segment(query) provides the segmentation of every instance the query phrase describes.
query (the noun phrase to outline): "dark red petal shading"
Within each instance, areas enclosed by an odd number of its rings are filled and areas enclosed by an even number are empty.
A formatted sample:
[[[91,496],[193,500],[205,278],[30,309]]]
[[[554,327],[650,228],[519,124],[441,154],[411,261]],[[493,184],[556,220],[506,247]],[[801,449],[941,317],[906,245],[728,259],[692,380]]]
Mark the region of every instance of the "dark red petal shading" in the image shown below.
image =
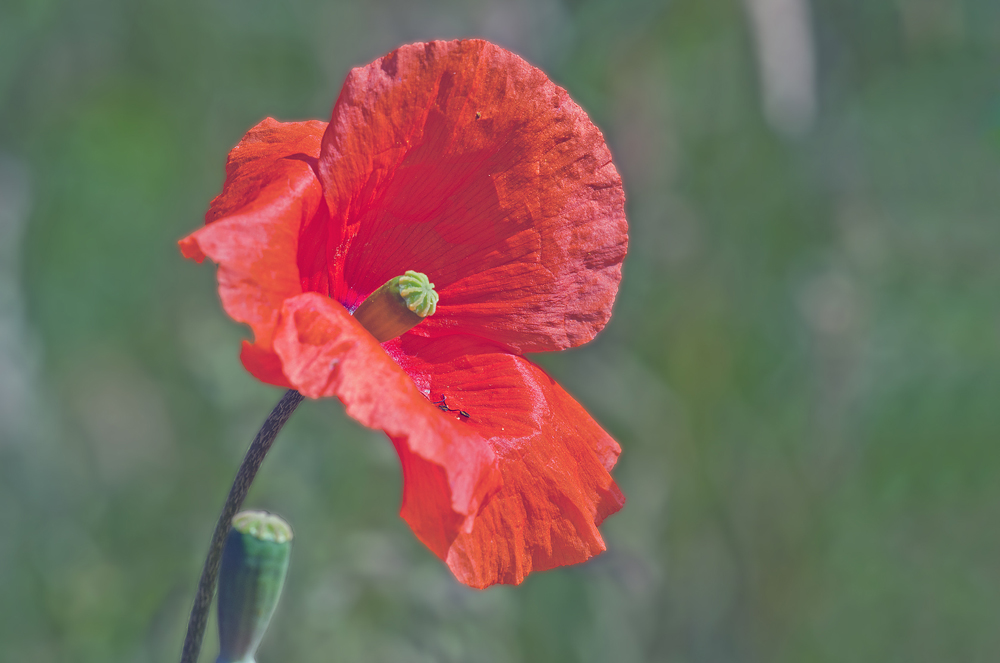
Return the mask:
[[[214,199],[206,216],[207,225],[178,242],[184,256],[201,262],[206,256],[218,264],[219,293],[224,309],[233,319],[249,324],[254,332],[254,344],[244,344],[242,358],[248,370],[262,381],[288,387],[271,347],[272,338],[284,300],[302,292],[296,260],[300,226],[316,215],[323,202],[321,187],[309,160],[315,162],[326,123],[316,121],[281,123],[269,118],[252,128],[229,154],[223,191]]]
[[[388,356],[379,343],[338,303],[318,293],[306,293],[285,301],[273,343],[290,383],[304,395],[313,398],[336,396],[344,403],[347,413],[365,426],[385,431],[397,449],[403,468],[404,484],[401,514],[423,543],[444,560],[456,537],[473,526],[473,518],[487,497],[499,487],[500,479],[493,450],[476,430],[442,414],[417,388],[408,375]]]
[[[418,385],[454,411],[438,414],[475,430],[487,440],[496,453],[504,484],[475,518],[469,530],[460,534],[452,543],[444,558],[458,579],[476,588],[498,583],[519,584],[529,572],[581,562],[606,549],[597,525],[624,505],[624,497],[609,473],[621,451],[618,445],[572,397],[538,367],[523,357],[500,351],[493,345],[465,335],[428,339],[407,334],[385,346]]]
[[[485,41],[471,40],[408,45],[350,73],[336,104],[322,146],[319,168],[330,216],[328,242],[313,242],[309,250],[325,252],[325,261],[307,260],[310,265],[325,264],[332,296],[351,308],[390,278],[412,269],[426,273],[442,295],[437,313],[414,332],[430,336],[459,332],[484,337],[517,352],[561,349],[588,341],[606,324],[618,285],[627,242],[623,188],[601,133],[568,94],[519,57]]]

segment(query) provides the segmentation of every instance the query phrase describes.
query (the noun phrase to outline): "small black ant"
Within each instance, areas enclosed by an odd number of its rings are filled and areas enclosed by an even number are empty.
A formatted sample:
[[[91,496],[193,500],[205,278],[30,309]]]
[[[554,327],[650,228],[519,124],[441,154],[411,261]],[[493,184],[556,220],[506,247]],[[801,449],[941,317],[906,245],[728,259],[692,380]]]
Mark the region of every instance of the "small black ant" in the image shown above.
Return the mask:
[[[471,416],[466,411],[455,408],[451,408],[447,405],[446,401],[446,397],[443,393],[440,401],[432,401],[433,404],[438,406],[439,409],[446,412],[458,412],[461,417],[465,418],[469,418]]]

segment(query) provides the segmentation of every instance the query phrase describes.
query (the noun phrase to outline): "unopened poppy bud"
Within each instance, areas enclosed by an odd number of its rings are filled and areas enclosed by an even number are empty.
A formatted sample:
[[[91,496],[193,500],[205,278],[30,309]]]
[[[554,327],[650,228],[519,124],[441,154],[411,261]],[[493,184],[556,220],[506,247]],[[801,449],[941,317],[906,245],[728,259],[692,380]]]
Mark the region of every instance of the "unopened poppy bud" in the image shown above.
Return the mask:
[[[219,579],[218,598],[218,617],[220,640],[220,654],[215,663],[254,663],[254,657],[280,596],[288,566],[292,535],[291,527],[280,517],[261,511],[244,511],[235,516],[223,550]]]
[[[426,275],[409,269],[404,275],[391,279],[369,296],[354,312],[355,319],[381,343],[397,337],[420,323],[424,318],[434,314],[438,300],[438,295]]]

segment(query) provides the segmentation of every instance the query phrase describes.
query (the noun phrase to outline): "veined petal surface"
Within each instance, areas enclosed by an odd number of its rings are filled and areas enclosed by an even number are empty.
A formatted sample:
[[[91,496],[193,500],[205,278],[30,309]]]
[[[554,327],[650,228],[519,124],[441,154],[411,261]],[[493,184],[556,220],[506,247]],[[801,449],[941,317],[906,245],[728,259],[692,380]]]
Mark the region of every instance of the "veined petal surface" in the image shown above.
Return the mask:
[[[219,294],[225,311],[235,320],[249,324],[254,333],[254,344],[244,344],[243,363],[258,379],[281,386],[289,386],[271,349],[272,339],[284,301],[302,292],[297,261],[300,227],[315,216],[324,204],[321,187],[309,160],[315,161],[326,124],[318,121],[284,123],[268,118],[251,129],[230,153],[226,168],[227,177],[221,194],[214,199],[206,215],[206,225],[179,242],[184,256],[201,262],[206,256],[218,265]]]
[[[494,450],[504,485],[490,498],[469,527],[455,539],[444,558],[458,579],[472,586],[483,587],[496,583],[519,584],[530,571],[581,562],[606,549],[597,525],[624,505],[624,497],[609,473],[620,453],[620,447],[571,396],[537,366],[521,356],[505,352],[497,346],[472,337],[456,336],[429,339],[407,334],[386,346],[422,391],[450,410],[439,413],[479,433]]]
[[[556,350],[587,342],[606,324],[617,289],[627,241],[623,189],[604,139],[583,110],[539,70],[510,52],[478,39],[408,45],[350,74],[337,101],[321,147],[319,172],[330,215],[327,232],[307,249],[314,252],[312,282],[327,285],[330,295],[351,308],[390,278],[411,269],[428,274],[441,296],[439,310],[415,333],[432,336],[458,332],[484,337],[516,352]]]

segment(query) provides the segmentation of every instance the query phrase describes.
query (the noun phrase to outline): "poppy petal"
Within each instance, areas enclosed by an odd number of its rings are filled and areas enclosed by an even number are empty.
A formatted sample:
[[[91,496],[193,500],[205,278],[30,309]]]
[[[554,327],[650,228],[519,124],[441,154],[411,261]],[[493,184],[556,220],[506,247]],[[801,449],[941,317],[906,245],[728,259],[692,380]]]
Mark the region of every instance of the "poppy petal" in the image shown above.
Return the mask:
[[[206,225],[179,242],[183,255],[199,262],[207,257],[218,264],[219,293],[224,309],[235,320],[249,324],[254,332],[255,344],[245,345],[242,355],[247,370],[267,383],[289,386],[280,373],[275,371],[276,359],[271,349],[271,341],[283,301],[302,292],[296,259],[300,225],[316,215],[323,202],[320,184],[308,159],[315,161],[326,124],[318,121],[281,123],[269,118],[252,128],[229,154],[226,170],[227,175],[222,193],[214,199],[206,216]]]
[[[404,484],[401,514],[424,544],[443,559],[456,537],[471,526],[473,518],[487,497],[500,486],[495,453],[478,432],[445,416],[421,393],[408,375],[388,356],[383,348],[340,304],[318,293],[306,293],[286,300],[274,338],[274,349],[291,384],[305,396],[313,398],[336,396],[342,401],[348,414],[365,426],[385,431],[397,449],[403,468]]]
[[[350,73],[334,108],[318,162],[329,213],[330,241],[324,247],[331,296],[351,308],[389,279],[410,269],[428,274],[441,296],[438,312],[414,333],[433,336],[459,332],[484,337],[514,352],[553,350],[578,345],[592,338],[609,319],[627,243],[623,188],[601,133],[565,91],[519,57],[480,39],[409,45]]]
[[[431,392],[431,399],[444,409],[440,417],[462,423],[482,435],[494,449],[503,479],[502,489],[488,500],[468,530],[463,532],[452,542],[445,560],[458,579],[476,588],[498,583],[517,584],[530,572],[581,562],[606,549],[598,527],[605,517],[622,508],[625,498],[609,474],[620,452],[620,447],[571,396],[537,366],[521,356],[510,354],[478,339],[457,335],[430,340],[409,333],[385,346],[420,387]]]

